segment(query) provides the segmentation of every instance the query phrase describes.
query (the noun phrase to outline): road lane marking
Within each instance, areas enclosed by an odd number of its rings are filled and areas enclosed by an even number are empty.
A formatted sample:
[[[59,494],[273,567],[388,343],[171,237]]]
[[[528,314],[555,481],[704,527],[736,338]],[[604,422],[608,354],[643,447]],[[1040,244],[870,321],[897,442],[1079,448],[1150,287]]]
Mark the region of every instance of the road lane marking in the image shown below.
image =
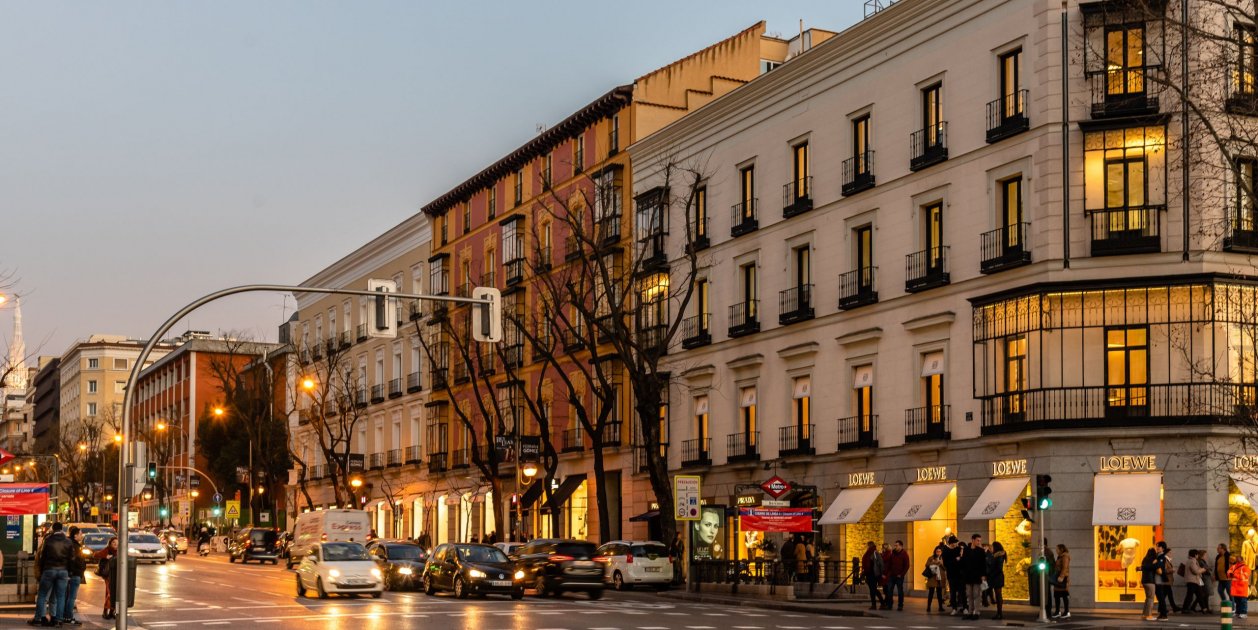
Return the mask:
[[[690,630],[715,630],[714,626],[685,626]]]

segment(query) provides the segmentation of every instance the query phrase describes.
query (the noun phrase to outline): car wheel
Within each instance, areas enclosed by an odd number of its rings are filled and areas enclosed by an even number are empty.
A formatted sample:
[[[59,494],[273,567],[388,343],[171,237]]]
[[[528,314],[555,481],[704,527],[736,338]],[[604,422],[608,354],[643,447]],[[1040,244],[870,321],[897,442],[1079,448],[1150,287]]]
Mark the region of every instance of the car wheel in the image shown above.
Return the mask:
[[[370,594],[373,599],[378,599],[382,597],[382,593],[381,591],[377,591]]]
[[[524,595],[524,591],[521,587],[521,589],[517,589],[511,593],[511,599],[515,600],[519,600],[523,599]]]
[[[300,575],[296,575],[296,589],[298,598],[305,598],[307,590],[302,583]]]
[[[462,577],[456,577],[453,585],[455,596],[459,599],[465,599],[468,597],[468,593],[466,585]]]
[[[236,559],[234,555],[229,554],[229,563],[235,563]]]
[[[291,558],[290,558],[286,560],[286,569],[288,570],[292,570],[293,566],[293,564],[291,560]]]
[[[543,597],[550,597],[550,592],[548,588],[544,577],[540,575],[536,577],[535,585],[535,589],[538,596]]]
[[[433,584],[431,580],[427,575],[423,579],[423,586],[425,594],[431,596],[435,595],[436,591]]]
[[[321,577],[317,578],[316,585],[316,591],[319,599],[328,599],[328,594],[325,589],[323,585]]]
[[[602,598],[603,594],[603,589],[595,589],[588,592],[588,596],[590,600],[597,600]]]
[[[613,573],[613,584],[616,591],[624,591],[629,590],[629,586],[625,583],[624,578],[621,572],[618,570]]]
[[[277,566],[278,564],[278,559],[274,559],[270,562],[273,566]]]
[[[158,562],[162,565],[164,565],[168,562],[166,560],[162,560]]]

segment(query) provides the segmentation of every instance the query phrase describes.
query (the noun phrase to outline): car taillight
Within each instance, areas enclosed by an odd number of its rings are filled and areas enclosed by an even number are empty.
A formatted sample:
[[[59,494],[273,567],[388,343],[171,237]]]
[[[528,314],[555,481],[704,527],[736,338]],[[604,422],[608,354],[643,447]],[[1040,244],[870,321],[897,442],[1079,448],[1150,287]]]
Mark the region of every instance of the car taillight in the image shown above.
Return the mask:
[[[324,534],[321,534],[321,541],[327,541],[328,538],[326,533],[322,533]]]
[[[574,560],[573,556],[563,555],[559,555],[557,554],[550,557],[553,562],[564,562]]]
[[[633,555],[631,554],[627,554],[626,557],[626,563],[631,564],[633,563]]]

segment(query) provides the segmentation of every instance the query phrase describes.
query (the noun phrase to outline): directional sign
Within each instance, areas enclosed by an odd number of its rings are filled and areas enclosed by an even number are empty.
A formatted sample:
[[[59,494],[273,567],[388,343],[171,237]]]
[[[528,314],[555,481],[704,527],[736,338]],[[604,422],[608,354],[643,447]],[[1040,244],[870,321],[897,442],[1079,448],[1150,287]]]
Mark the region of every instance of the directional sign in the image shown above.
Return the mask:
[[[775,475],[761,484],[760,488],[766,493],[775,499],[777,499],[791,490],[792,486],[785,480],[780,477]]]
[[[15,459],[15,455],[3,449],[0,449],[0,465],[1,465]]]
[[[222,503],[223,498],[221,494],[219,493],[215,493],[212,498],[213,502],[217,504]]]
[[[697,476],[674,475],[674,497],[676,504],[676,511],[675,516],[676,520],[700,520],[700,510],[701,478]]]
[[[240,517],[240,501],[236,500],[231,500],[226,502],[225,517],[229,519]]]

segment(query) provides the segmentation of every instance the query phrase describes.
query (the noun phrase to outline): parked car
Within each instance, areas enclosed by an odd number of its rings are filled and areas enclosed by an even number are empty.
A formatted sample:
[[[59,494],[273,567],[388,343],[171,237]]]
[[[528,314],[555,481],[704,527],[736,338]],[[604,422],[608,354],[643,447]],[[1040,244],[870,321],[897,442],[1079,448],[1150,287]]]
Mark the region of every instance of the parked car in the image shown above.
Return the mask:
[[[493,543],[493,545],[503,551],[508,557],[512,557],[519,548],[523,547],[525,543],[519,542],[500,542],[496,543]]]
[[[428,559],[423,571],[424,591],[431,596],[440,590],[451,590],[458,598],[465,598],[470,594],[485,595],[493,593],[508,594],[514,599],[521,599],[524,594],[523,572],[516,569],[508,557],[496,546],[480,544],[444,544],[437,547]]]
[[[672,583],[674,567],[665,544],[653,541],[612,541],[598,548],[595,560],[604,566],[604,581],[613,585],[616,590],[627,590],[636,585],[653,585],[664,590]]]
[[[291,546],[293,538],[291,532],[280,532],[277,542],[277,546],[279,557],[287,559],[290,555]]]
[[[164,565],[167,561],[167,555],[165,546],[161,540],[154,534],[146,532],[129,533],[128,540],[128,555],[140,562],[157,562]]]
[[[234,563],[239,559],[242,564],[254,559],[260,563],[270,561],[273,565],[278,564],[279,555],[277,546],[278,532],[271,528],[246,527],[242,529],[233,537],[229,539],[228,546],[229,562]]]
[[[523,573],[523,579],[535,589],[538,595],[544,597],[561,595],[566,591],[584,591],[592,599],[600,599],[603,594],[603,566],[593,560],[596,555],[595,544],[586,541],[565,539],[537,539],[526,544],[516,552],[516,568]]]
[[[417,544],[406,540],[375,539],[365,547],[382,572],[386,590],[416,589],[422,582],[423,569],[428,557],[428,552]]]
[[[366,543],[371,531],[371,516],[363,510],[343,509],[312,511],[298,515],[293,532],[293,541],[289,548],[289,556],[285,563],[290,569],[307,555],[313,547],[321,542],[331,542],[344,541]]]
[[[320,599],[325,599],[331,594],[369,594],[374,598],[380,598],[384,588],[382,572],[360,542],[328,542],[315,544],[303,558],[296,572],[297,597],[305,597],[308,590],[314,589]]]

